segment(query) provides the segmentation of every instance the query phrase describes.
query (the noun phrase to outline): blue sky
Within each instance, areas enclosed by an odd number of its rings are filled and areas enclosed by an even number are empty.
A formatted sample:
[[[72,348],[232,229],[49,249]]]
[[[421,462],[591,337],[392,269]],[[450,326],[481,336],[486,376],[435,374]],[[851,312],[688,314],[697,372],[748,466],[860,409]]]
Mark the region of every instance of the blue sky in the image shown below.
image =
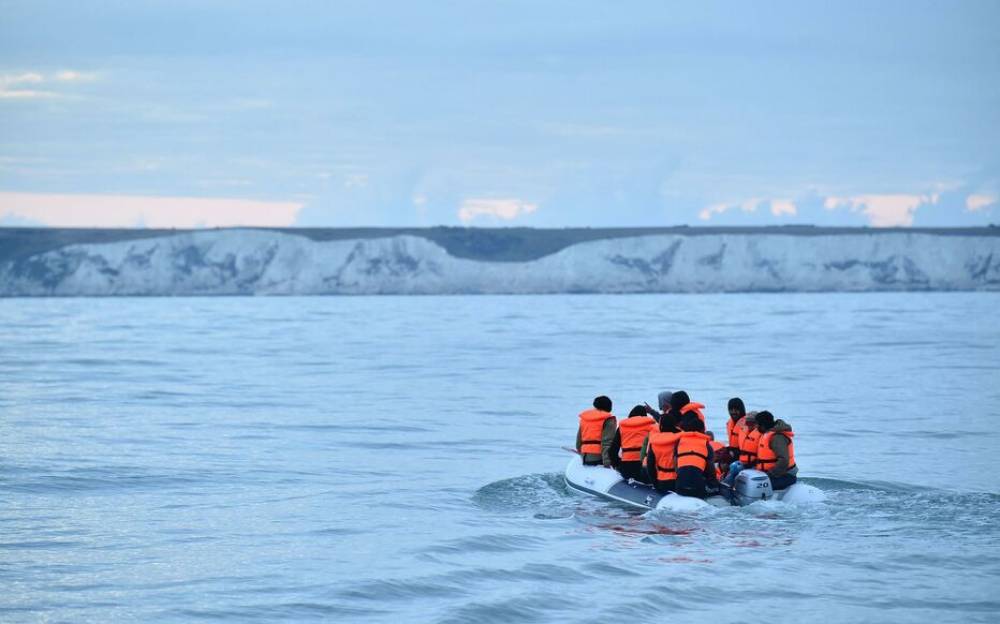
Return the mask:
[[[1000,219],[1000,2],[689,3],[641,2],[181,2],[0,2],[0,224],[167,226],[231,225],[380,226],[425,225],[629,226],[812,223],[820,225],[984,225]]]

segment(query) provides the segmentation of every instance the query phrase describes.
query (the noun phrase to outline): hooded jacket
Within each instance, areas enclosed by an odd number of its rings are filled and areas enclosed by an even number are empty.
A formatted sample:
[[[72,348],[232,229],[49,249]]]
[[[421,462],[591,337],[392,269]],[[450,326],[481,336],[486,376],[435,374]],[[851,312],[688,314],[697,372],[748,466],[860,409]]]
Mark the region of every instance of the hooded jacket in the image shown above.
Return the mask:
[[[781,435],[775,435],[771,437],[769,446],[777,457],[776,465],[767,474],[772,477],[780,477],[786,474],[797,475],[798,469],[796,465],[789,470],[789,465],[788,438]],[[792,431],[791,425],[778,418],[770,431],[777,433]]]

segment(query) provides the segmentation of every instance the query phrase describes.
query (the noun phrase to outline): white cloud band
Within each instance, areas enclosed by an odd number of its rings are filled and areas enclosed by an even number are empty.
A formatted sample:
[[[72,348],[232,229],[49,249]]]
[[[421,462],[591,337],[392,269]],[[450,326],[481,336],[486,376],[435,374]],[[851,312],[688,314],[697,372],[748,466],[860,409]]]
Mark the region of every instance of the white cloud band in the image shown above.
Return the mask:
[[[0,220],[58,227],[126,227],[183,228],[249,226],[280,227],[293,225],[303,204],[294,202],[279,202],[221,198],[124,196],[120,195],[60,194],[47,194],[0,192]]]
[[[515,219],[521,216],[534,213],[538,208],[537,204],[509,198],[470,198],[463,201],[458,211],[458,218],[464,225],[481,218],[495,221],[499,220],[508,221]]]

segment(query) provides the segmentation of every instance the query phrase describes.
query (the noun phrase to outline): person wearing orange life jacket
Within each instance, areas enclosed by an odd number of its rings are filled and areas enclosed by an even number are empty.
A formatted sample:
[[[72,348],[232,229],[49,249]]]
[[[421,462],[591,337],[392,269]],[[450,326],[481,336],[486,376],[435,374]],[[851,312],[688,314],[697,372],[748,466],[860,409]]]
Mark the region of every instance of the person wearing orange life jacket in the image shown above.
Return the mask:
[[[670,400],[671,410],[674,414],[677,421],[680,422],[686,412],[693,411],[701,421],[704,426],[705,418],[703,411],[705,405],[701,403],[692,402],[689,397],[686,391],[681,390],[672,393]]]
[[[675,449],[679,433],[673,413],[668,411],[662,414],[659,420],[659,430],[649,435],[645,449],[644,462],[647,475],[657,491],[663,494],[673,490],[676,480],[675,457]]]
[[[757,429],[757,412],[751,411],[742,420],[746,428],[739,428],[737,440],[738,444],[738,452],[737,461],[732,462],[729,467],[728,474],[724,477],[723,482],[728,485],[732,485],[740,471],[746,468],[753,468],[756,462],[760,433]]]
[[[724,463],[721,458],[724,456],[728,458],[727,447],[723,444],[715,440],[714,432],[710,431],[705,431],[706,436],[708,436],[713,452],[715,463],[715,469],[716,479],[720,480],[731,462],[727,458]]]
[[[772,414],[766,410],[757,414],[757,423],[758,429],[761,433],[758,445],[756,468],[768,474],[774,490],[781,490],[785,489],[797,481],[798,468],[795,462],[793,436],[792,427],[782,420],[775,420]]]
[[[726,422],[726,426],[728,446],[732,449],[739,449],[739,435],[741,430],[746,430],[746,424],[744,419],[746,415],[746,410],[744,402],[738,397],[729,399],[727,409],[730,417]]]
[[[630,412],[628,417],[618,423],[618,429],[615,435],[610,452],[611,458],[618,459],[616,467],[624,479],[633,479],[646,482],[641,455],[643,444],[649,434],[658,431],[657,422],[650,416],[646,415],[646,406],[637,404]],[[621,453],[619,460],[619,449]]]
[[[711,490],[718,490],[718,484],[711,438],[704,431],[704,426],[693,410],[689,410],[684,415],[681,425],[682,432],[678,436],[675,448],[676,481],[675,490],[678,494],[700,498],[705,498]]]
[[[740,432],[738,439],[739,445],[739,460],[743,467],[749,468],[753,467],[756,462],[758,445],[760,434],[757,428],[757,412],[751,412],[743,418],[746,428],[745,432]]]
[[[612,459],[610,451],[617,429],[617,420],[611,412],[612,408],[612,401],[606,396],[601,395],[595,398],[593,402],[593,408],[580,413],[576,444],[576,450],[581,454],[584,465],[603,465],[610,468],[618,459]]]

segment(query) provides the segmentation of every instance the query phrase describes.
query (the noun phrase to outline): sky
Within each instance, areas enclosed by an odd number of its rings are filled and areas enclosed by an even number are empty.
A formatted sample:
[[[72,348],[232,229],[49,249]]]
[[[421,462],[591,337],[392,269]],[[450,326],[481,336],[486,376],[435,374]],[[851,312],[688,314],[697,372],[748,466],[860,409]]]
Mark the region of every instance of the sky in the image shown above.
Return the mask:
[[[295,226],[622,226],[707,225],[974,226],[1000,223],[1000,2],[881,1],[720,3],[546,1],[267,2],[207,0],[67,2],[0,0],[0,225],[136,227]]]

